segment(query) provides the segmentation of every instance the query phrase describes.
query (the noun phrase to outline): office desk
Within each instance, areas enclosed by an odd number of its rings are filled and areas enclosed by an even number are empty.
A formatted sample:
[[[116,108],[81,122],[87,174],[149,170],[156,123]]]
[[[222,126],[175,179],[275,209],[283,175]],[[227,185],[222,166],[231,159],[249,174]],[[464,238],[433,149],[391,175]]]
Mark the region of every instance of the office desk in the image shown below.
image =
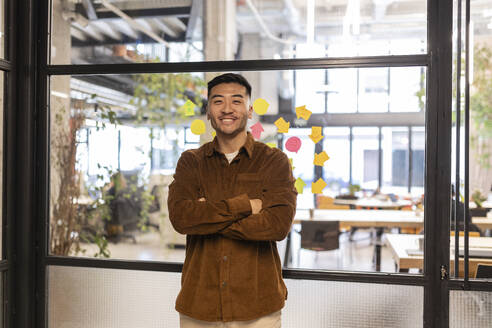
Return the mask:
[[[482,217],[472,217],[472,223],[478,226],[481,230],[492,229],[492,218]]]
[[[360,228],[376,228],[376,240],[374,243],[374,263],[376,271],[380,271],[381,257],[381,237],[383,233],[383,228],[423,228],[423,216],[418,216],[412,211],[390,210],[339,210],[317,209],[313,211],[313,217],[311,218],[308,210],[302,211],[297,211],[296,215],[294,219],[294,223],[299,223],[303,220],[326,221],[338,221],[342,224]],[[289,263],[290,255],[290,235],[289,233],[287,243],[286,252],[284,260],[285,264]]]
[[[370,227],[379,228],[423,228],[423,213],[418,216],[414,211],[388,210],[342,210],[316,209],[312,212],[314,217],[310,218],[309,211],[298,211],[294,219],[294,223],[300,223],[301,220],[337,221],[346,225],[357,227],[370,228]]]
[[[381,200],[372,198],[363,198],[354,200],[344,199],[338,199],[334,198],[334,204],[339,205],[348,205],[352,207],[374,208],[385,209],[400,209],[403,207],[411,206],[412,202],[408,200],[398,200],[395,202],[389,201],[391,200],[385,201]]]
[[[396,271],[404,272],[411,268],[423,269],[423,254],[417,254],[409,255],[407,250],[418,250],[418,239],[424,237],[420,235],[393,234],[385,234],[386,242],[392,254],[395,263]],[[479,250],[488,249],[492,252],[492,237],[469,237],[469,249],[481,249]],[[492,258],[485,258],[469,257],[469,276],[474,278],[478,263],[492,264]],[[451,237],[450,268],[451,273],[454,272],[454,236],[452,239]],[[464,270],[464,265],[463,258],[460,258],[459,269],[460,270],[459,274],[462,278]],[[464,245],[464,238],[460,236],[460,245]]]

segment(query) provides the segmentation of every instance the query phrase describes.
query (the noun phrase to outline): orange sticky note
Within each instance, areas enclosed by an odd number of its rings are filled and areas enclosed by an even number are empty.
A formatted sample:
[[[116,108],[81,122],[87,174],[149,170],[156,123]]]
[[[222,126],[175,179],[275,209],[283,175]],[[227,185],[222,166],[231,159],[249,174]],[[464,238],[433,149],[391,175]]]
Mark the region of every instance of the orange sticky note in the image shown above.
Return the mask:
[[[313,164],[319,166],[323,166],[325,161],[326,161],[330,158],[329,157],[324,150],[320,153],[315,155],[314,159]]]
[[[317,126],[313,126],[312,129],[311,135],[309,135],[310,139],[315,143],[319,142],[325,136],[322,136],[322,127]]]
[[[287,122],[281,117],[273,123],[277,126],[279,134],[280,133],[288,133],[289,128],[290,126],[290,122]]]
[[[311,187],[313,195],[314,194],[318,194],[322,193],[322,191],[327,185],[327,184],[323,179],[319,178],[316,182],[312,183]]]
[[[305,105],[303,105],[295,108],[297,119],[301,118],[307,121],[311,115],[313,113],[307,109]]]

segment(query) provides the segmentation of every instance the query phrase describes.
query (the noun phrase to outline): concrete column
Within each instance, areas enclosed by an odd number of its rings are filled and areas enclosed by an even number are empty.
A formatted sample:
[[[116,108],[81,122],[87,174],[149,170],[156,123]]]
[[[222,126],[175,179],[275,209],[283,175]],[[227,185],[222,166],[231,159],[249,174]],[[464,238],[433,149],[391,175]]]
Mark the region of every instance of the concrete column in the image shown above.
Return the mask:
[[[205,0],[204,12],[205,20],[204,25],[205,31],[204,35],[205,51],[205,60],[233,60],[237,48],[236,27],[236,1],[232,0]]]
[[[236,0],[205,0],[203,8],[204,23],[203,26],[204,31],[203,36],[204,40],[204,58],[206,61],[227,60],[234,60],[237,47],[236,8]],[[204,115],[200,117],[206,124],[206,133],[202,134],[199,142],[203,144],[213,139],[212,135],[213,129],[210,123]],[[209,81],[219,74],[208,71],[205,75],[205,82]]]
[[[50,192],[50,208],[52,212],[58,198],[60,182],[60,171],[63,165],[58,158],[58,150],[62,145],[60,140],[67,140],[66,136],[70,128],[69,123],[71,110],[70,105],[70,76],[56,76],[50,79],[50,143],[51,151],[50,155],[51,167],[50,181],[51,185]],[[52,11],[52,38],[51,51],[52,55],[51,62],[55,64],[70,64],[71,60],[71,47],[70,24],[62,16],[63,9],[66,4],[66,0],[53,0]]]

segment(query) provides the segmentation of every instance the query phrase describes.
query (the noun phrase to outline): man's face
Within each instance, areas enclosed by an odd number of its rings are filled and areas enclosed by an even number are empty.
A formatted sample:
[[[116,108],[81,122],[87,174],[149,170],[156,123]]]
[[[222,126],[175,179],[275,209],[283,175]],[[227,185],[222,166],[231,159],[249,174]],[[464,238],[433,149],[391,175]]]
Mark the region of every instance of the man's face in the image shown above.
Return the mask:
[[[233,137],[237,135],[241,132],[245,131],[248,118],[251,118],[253,109],[250,104],[250,100],[245,87],[237,83],[223,83],[217,85],[211,89],[210,95],[208,101],[207,118],[211,121],[212,127],[216,130],[218,135]]]

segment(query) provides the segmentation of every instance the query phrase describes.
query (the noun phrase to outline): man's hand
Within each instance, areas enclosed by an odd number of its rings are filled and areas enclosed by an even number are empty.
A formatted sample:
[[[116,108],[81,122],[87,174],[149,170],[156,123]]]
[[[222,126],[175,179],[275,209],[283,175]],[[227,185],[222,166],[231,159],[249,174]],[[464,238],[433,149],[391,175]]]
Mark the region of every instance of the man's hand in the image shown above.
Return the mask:
[[[198,199],[199,200],[197,201],[204,202],[207,200],[203,197],[202,197]]]
[[[262,207],[262,200],[260,199],[250,199],[250,202],[252,210],[252,214],[257,214],[261,211]]]

